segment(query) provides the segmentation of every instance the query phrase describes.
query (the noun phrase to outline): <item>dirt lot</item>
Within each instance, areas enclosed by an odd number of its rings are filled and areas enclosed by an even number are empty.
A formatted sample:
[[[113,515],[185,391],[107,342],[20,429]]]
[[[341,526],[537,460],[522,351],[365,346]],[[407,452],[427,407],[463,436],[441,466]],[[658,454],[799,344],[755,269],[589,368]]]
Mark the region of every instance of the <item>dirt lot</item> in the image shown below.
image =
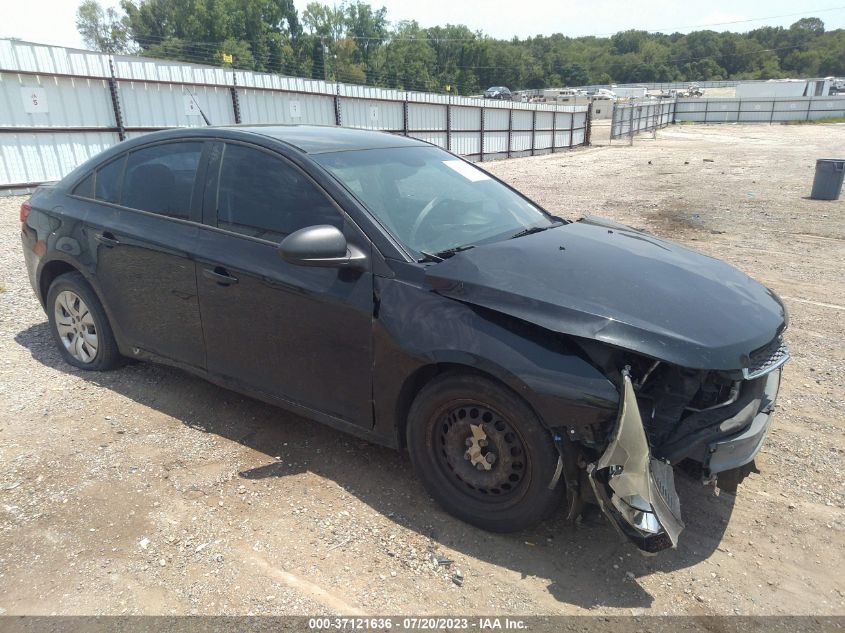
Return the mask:
[[[678,549],[647,559],[622,542],[601,516],[591,515],[573,527],[559,516],[533,531],[512,535],[491,535],[456,521],[437,508],[412,475],[406,458],[167,368],[137,363],[107,374],[81,373],[62,363],[49,338],[46,323],[23,272],[16,199],[0,199],[0,373],[0,614],[316,614],[320,613],[415,614],[734,614],[845,614],[843,456],[845,449],[845,202],[808,201],[815,157],[840,156],[845,146],[845,126],[724,126],[676,126],[660,132],[658,139],[490,164],[489,168],[549,208],[570,218],[592,211],[671,238],[728,261],[777,290],[792,312],[788,339],[794,358],[786,368],[775,424],[758,460],[760,472],[747,479],[735,496],[678,476],[686,528]],[[454,561],[449,568],[431,565],[432,551]],[[463,587],[451,581],[456,568],[464,575]]]

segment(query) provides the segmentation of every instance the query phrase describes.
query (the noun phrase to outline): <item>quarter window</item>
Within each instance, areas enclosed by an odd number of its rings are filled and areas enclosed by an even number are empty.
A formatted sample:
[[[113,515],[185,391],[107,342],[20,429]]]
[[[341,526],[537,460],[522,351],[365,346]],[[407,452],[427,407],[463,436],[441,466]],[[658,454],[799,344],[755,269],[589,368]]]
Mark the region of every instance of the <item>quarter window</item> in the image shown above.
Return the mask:
[[[79,183],[73,190],[72,194],[88,198],[92,198],[94,195],[94,173],[92,172]]]
[[[343,218],[327,197],[300,171],[283,160],[263,151],[237,144],[226,144],[221,167],[217,200],[217,217],[218,227],[249,236],[275,242],[300,229],[312,225],[327,224],[342,228]]]
[[[96,172],[95,179],[95,199],[111,203],[118,203],[120,199],[120,194],[121,178],[123,171],[126,158],[125,155],[99,168]]]
[[[187,219],[190,214],[195,178],[202,150],[203,143],[197,141],[160,144],[140,149],[129,154],[125,172],[121,202],[123,206],[164,215],[170,217]]]

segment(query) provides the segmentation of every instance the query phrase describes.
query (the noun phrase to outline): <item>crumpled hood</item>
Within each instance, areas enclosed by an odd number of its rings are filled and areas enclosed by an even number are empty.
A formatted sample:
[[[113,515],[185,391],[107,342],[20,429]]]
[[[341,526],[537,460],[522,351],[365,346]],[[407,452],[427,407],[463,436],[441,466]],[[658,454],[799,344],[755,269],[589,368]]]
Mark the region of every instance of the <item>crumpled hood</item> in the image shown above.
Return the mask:
[[[516,239],[475,247],[429,267],[425,279],[436,292],[463,302],[495,310],[558,332],[600,341],[682,366],[701,369],[734,370],[749,366],[748,354],[770,342],[784,328],[785,314],[782,304],[770,290],[723,262],[662,239],[604,219],[591,216],[579,221]]]

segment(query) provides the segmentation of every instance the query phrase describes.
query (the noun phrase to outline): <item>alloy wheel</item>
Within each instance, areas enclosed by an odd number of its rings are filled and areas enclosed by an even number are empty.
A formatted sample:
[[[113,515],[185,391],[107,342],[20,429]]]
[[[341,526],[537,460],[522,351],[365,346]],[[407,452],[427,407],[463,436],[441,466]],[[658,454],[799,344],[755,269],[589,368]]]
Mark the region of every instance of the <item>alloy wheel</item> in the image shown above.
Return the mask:
[[[57,295],[54,308],[56,327],[60,338],[65,348],[76,360],[87,364],[93,362],[97,355],[98,345],[97,327],[92,314],[85,302],[74,291],[64,290]]]

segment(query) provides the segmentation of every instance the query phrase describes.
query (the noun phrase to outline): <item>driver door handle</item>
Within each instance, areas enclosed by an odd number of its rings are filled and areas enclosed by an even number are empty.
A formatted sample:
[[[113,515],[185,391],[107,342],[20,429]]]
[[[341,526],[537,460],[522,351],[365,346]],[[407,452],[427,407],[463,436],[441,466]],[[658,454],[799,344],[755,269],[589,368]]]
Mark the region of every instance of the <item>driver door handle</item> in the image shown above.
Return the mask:
[[[208,279],[214,281],[220,285],[225,286],[232,285],[238,283],[238,279],[228,273],[226,269],[220,266],[217,266],[212,269],[207,268],[203,269],[203,276]]]

